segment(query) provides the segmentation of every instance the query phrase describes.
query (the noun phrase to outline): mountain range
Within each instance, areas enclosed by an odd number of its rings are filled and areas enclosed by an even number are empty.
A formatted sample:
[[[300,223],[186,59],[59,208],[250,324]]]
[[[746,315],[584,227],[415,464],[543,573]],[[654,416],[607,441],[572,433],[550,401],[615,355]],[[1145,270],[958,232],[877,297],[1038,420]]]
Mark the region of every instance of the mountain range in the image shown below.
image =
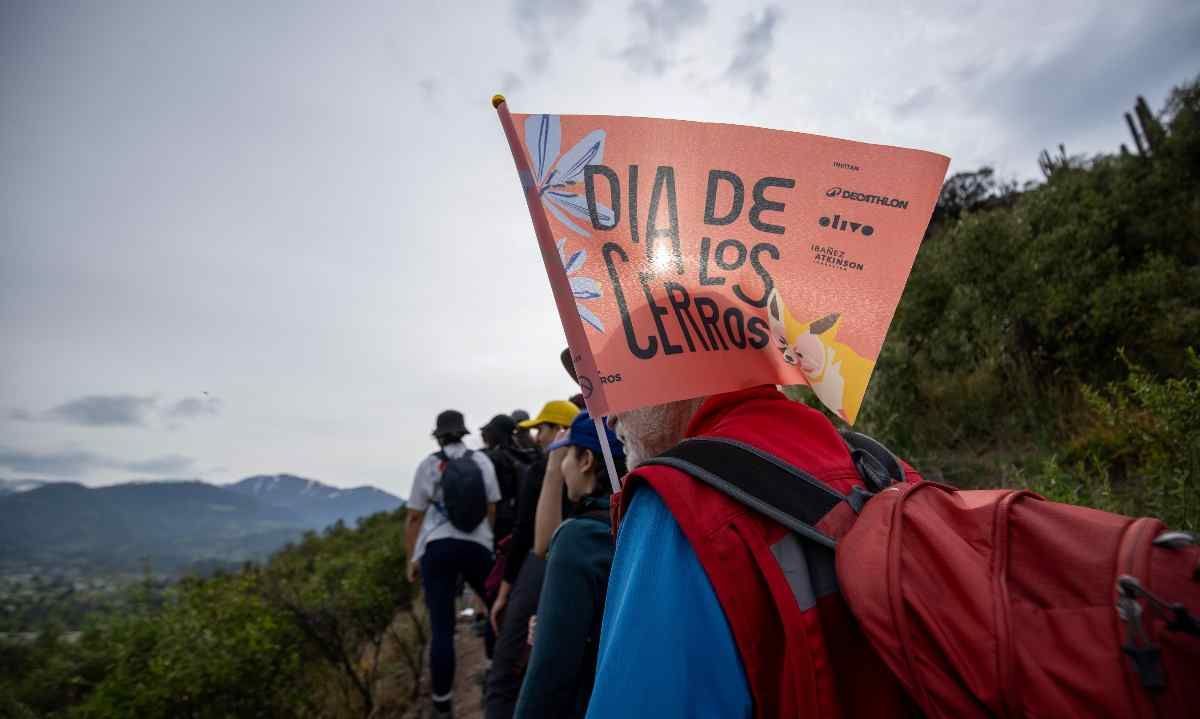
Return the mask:
[[[360,517],[402,506],[404,501],[376,487],[362,486],[349,489],[342,489],[323,484],[317,481],[287,474],[250,476],[233,484],[223,486],[227,489],[254,498],[267,504],[288,509],[298,514],[314,527],[322,527],[341,519],[349,523]]]
[[[198,481],[138,482],[91,488],[73,482],[41,482],[34,480],[0,480],[0,561],[7,565],[79,563],[117,568],[149,564],[156,568],[179,568],[195,562],[218,560],[236,562],[263,557],[309,530],[319,530],[340,520],[352,525],[359,517],[403,507],[404,501],[372,486],[341,489],[293,475],[255,476],[222,487]]]
[[[0,478],[0,496],[31,490],[48,483],[42,480],[26,479],[6,479]]]

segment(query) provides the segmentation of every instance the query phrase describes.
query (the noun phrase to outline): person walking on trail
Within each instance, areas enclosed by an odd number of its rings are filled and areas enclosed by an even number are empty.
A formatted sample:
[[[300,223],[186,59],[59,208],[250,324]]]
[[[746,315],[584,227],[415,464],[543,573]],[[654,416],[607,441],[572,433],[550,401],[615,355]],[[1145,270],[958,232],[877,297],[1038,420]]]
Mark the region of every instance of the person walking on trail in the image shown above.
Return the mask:
[[[502,498],[497,506],[494,535],[498,543],[511,533],[516,522],[517,498],[522,477],[526,469],[541,457],[538,451],[519,448],[515,443],[516,424],[509,415],[500,414],[495,416],[485,425],[480,428],[480,435],[485,447],[485,453],[494,466]]]
[[[468,449],[462,441],[468,432],[462,412],[447,410],[437,415],[433,437],[441,449],[423,460],[417,467],[407,505],[406,546],[409,558],[408,573],[410,581],[421,580],[431,625],[430,665],[434,717],[452,717],[452,691],[455,669],[455,602],[460,580],[464,580],[480,597],[484,596],[484,583],[492,565],[493,532],[496,504],[501,498],[494,467],[485,454]]]
[[[896,679],[866,641],[838,592],[832,552],[717,489],[723,476],[775,478],[792,493],[822,485],[848,497],[861,487],[857,466],[841,435],[821,412],[787,399],[776,387],[767,385],[704,398],[679,401],[618,413],[612,422],[624,445],[631,472],[624,480],[616,514],[619,532],[606,602],[595,684],[587,716],[591,719],[621,718],[907,716],[909,705]],[[773,476],[802,467],[809,479]],[[908,465],[899,462],[912,480],[918,478]]]
[[[618,477],[610,477],[605,465],[597,426],[586,411],[576,416],[567,435],[551,444],[543,491],[560,484],[574,506],[571,518],[561,524],[553,534],[548,551],[544,581],[538,604],[537,625],[532,654],[515,712],[517,719],[535,719],[539,717],[584,717],[594,678],[601,622],[613,550],[609,510],[612,485],[625,472],[623,447],[611,429],[605,428]]]
[[[512,411],[509,416],[517,428],[514,431],[513,435],[516,446],[522,449],[534,451],[538,451],[539,449],[533,437],[530,429],[519,427],[520,423],[530,419],[530,415],[524,410],[518,409]]]
[[[491,619],[498,636],[487,681],[487,719],[511,719],[521,687],[527,656],[526,640],[529,618],[536,612],[545,566],[543,555],[551,534],[565,513],[560,483],[553,507],[538,511],[547,467],[545,451],[563,429],[568,428],[579,413],[577,406],[565,400],[554,400],[546,403],[535,417],[518,423],[518,429],[535,430],[534,440],[542,456],[526,470],[518,496],[517,519],[511,539],[505,549],[505,573],[491,610]],[[533,552],[536,544],[542,551]]]

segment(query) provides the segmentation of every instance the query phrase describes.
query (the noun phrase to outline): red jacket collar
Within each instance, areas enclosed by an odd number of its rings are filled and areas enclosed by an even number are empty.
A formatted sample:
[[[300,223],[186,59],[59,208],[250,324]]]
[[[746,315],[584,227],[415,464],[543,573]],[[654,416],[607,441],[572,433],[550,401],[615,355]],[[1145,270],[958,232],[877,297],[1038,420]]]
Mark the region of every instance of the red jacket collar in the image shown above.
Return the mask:
[[[701,405],[689,423],[684,436],[689,437],[713,434],[726,416],[747,402],[756,401],[791,401],[773,385],[760,385],[755,387],[709,396]]]

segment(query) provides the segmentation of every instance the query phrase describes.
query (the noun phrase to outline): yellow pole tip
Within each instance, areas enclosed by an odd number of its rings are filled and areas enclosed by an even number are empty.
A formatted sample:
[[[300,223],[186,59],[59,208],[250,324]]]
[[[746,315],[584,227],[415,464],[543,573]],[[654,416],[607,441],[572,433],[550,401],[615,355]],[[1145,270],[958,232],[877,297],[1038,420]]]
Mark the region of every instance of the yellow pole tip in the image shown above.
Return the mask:
[[[502,104],[506,102],[505,97],[501,94],[495,94],[492,98],[491,103],[493,108],[497,108]]]

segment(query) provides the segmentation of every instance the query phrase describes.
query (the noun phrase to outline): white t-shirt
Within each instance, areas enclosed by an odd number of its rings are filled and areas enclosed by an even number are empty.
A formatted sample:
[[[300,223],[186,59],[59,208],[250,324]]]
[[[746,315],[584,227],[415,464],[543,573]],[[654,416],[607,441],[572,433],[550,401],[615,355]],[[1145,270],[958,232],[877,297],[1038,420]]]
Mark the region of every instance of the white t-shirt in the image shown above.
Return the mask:
[[[411,561],[418,561],[423,554],[426,545],[430,542],[442,539],[461,539],[477,542],[491,551],[493,547],[493,535],[489,522],[485,519],[470,534],[456,528],[436,505],[442,502],[440,459],[432,453],[418,465],[406,508],[425,513]],[[493,464],[481,450],[471,450],[471,456],[480,467],[483,477],[488,503],[500,502],[501,496]],[[470,450],[461,442],[444,446],[442,450],[449,458],[460,458]]]

